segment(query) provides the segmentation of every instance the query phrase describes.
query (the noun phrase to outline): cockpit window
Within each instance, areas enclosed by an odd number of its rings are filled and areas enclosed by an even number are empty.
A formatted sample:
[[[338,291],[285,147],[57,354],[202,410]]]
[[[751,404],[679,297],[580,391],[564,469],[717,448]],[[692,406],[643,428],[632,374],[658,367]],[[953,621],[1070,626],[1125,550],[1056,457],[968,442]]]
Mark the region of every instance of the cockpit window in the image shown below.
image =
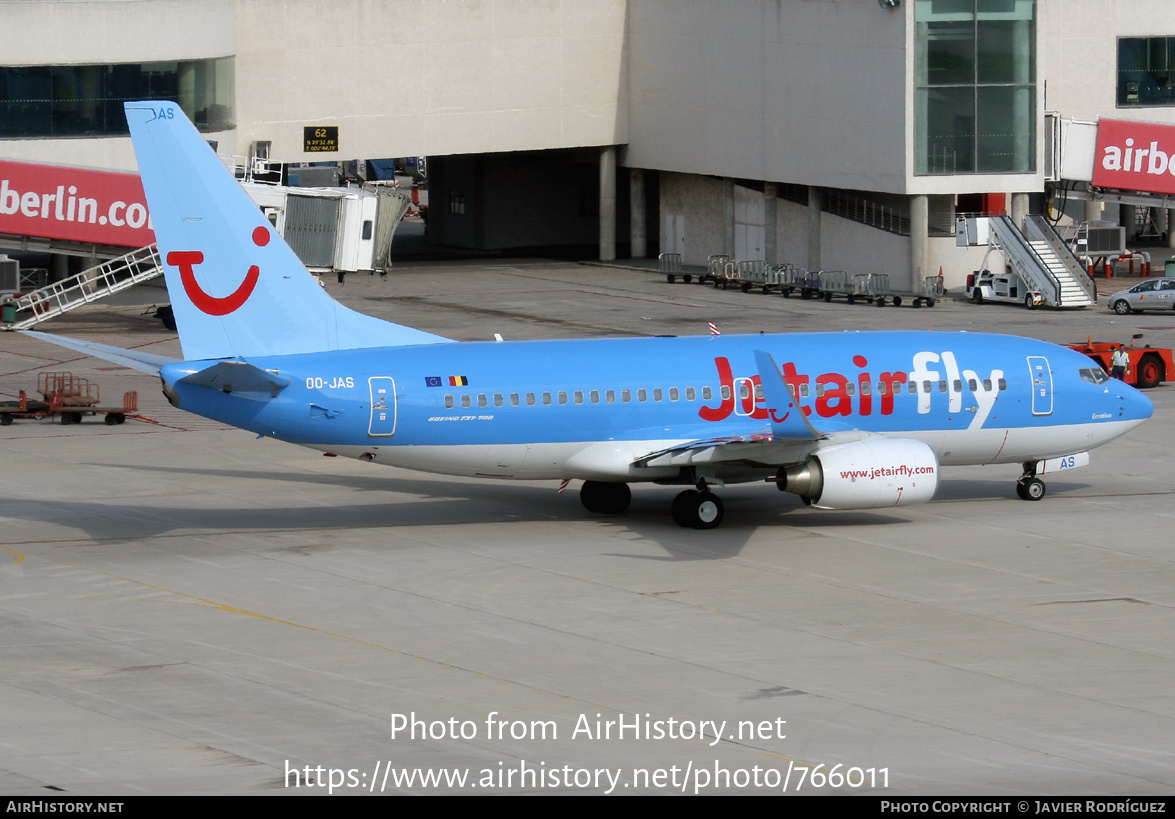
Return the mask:
[[[1111,378],[1104,370],[1099,367],[1093,368],[1081,368],[1079,371],[1081,379],[1093,384],[1098,385],[1108,382]]]

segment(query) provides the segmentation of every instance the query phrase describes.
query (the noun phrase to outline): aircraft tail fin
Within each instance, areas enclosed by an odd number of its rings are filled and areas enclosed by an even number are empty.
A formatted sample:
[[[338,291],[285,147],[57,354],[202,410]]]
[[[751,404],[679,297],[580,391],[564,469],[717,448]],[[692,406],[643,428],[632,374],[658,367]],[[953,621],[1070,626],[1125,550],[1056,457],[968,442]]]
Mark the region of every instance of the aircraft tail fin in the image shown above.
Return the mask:
[[[449,339],[357,313],[335,302],[320,286],[205,142],[175,102],[143,101],[124,105],[185,357],[190,360],[289,354],[443,342]]]

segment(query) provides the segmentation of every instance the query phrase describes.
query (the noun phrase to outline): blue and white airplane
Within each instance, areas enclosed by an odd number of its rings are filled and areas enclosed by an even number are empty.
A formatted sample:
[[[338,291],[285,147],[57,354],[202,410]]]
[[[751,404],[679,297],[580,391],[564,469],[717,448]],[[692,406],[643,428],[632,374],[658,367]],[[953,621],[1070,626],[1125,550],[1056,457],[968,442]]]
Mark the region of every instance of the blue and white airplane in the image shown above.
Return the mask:
[[[29,334],[160,376],[167,398],[182,409],[267,436],[338,455],[436,473],[521,479],[582,480],[581,500],[593,513],[622,513],[630,503],[629,482],[687,486],[672,502],[672,517],[682,526],[707,529],[723,521],[723,503],[712,490],[733,482],[766,481],[822,509],[863,509],[925,503],[936,493],[941,465],[1022,463],[1019,497],[1038,501],[1046,492],[1040,473],[1086,465],[1089,450],[1121,436],[1153,414],[1149,400],[1077,352],[1031,339],[966,333],[867,332],[462,343],[353,312],[331,299],[274,230],[173,102],[126,102],[126,111],[186,361],[39,333]]]

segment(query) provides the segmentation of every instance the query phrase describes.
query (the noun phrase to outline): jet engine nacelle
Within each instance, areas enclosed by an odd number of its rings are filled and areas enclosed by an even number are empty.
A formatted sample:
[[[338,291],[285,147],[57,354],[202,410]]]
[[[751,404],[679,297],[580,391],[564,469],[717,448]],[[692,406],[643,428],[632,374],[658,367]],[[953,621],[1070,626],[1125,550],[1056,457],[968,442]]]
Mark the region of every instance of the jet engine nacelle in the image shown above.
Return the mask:
[[[833,509],[862,509],[917,504],[929,501],[937,489],[939,464],[936,455],[927,444],[913,439],[877,438],[830,446],[820,450],[801,464],[780,469],[776,478],[779,489],[799,494],[805,501],[820,508]]]

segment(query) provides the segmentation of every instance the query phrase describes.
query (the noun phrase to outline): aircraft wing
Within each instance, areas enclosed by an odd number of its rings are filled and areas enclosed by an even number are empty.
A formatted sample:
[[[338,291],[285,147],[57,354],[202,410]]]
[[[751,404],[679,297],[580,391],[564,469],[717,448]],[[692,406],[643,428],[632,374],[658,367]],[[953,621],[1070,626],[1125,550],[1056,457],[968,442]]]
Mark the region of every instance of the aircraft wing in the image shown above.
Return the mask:
[[[796,402],[771,354],[757,349],[755,356],[770,423],[768,428],[740,434],[691,441],[649,454],[632,462],[635,467],[684,466],[733,462],[761,465],[780,465],[798,462],[821,446],[832,441],[855,440],[862,434],[856,431],[832,433],[817,430]]]
[[[30,330],[23,330],[25,335],[136,370],[153,374],[158,374],[163,366],[178,361],[177,359],[133,349],[128,349]]]
[[[875,433],[852,429],[826,433],[815,439],[798,440],[787,436],[779,436],[768,428],[754,433],[690,441],[648,454],[634,461],[633,466],[643,467],[687,466],[736,462],[756,466],[784,466],[802,461],[810,454],[829,446],[885,436]]]

